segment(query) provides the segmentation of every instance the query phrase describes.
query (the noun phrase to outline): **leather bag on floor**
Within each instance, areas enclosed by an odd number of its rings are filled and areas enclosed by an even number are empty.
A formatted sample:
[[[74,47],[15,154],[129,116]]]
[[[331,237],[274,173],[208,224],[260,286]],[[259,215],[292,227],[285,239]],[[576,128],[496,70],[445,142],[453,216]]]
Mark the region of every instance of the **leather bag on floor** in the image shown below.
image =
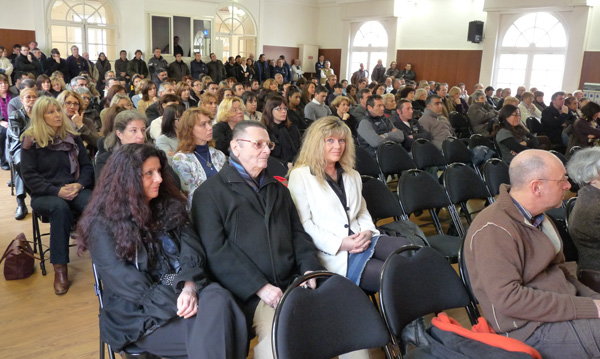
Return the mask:
[[[4,275],[6,280],[13,280],[24,279],[28,277],[33,273],[35,256],[33,255],[33,251],[29,241],[27,241],[24,234],[20,233],[16,238],[11,241],[0,260],[0,264],[5,260],[4,269]]]

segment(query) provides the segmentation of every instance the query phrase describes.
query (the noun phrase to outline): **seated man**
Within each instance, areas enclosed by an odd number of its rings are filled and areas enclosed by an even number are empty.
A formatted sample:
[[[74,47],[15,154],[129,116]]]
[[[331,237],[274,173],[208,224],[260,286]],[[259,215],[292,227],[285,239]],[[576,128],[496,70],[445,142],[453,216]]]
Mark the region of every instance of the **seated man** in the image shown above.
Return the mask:
[[[305,106],[304,113],[304,117],[312,121],[315,121],[320,118],[332,115],[331,109],[325,103],[327,95],[327,91],[325,87],[321,86],[317,86],[313,100]]]
[[[487,103],[485,94],[481,91],[476,91],[472,96],[473,101],[467,112],[468,117],[472,128],[475,134],[480,134],[486,137],[490,137],[490,123],[497,117],[498,113],[492,106]]]
[[[424,130],[430,133],[433,139],[430,141],[441,150],[442,143],[447,138],[454,135],[453,130],[447,118],[442,115],[442,98],[437,95],[429,95],[426,100],[426,108],[421,117],[419,118],[418,123],[422,126]]]
[[[367,100],[367,115],[362,119],[356,119],[360,121],[357,128],[358,138],[358,144],[365,149],[375,158],[377,148],[384,142],[391,141],[401,144],[404,140],[404,133],[396,128],[392,123],[390,119],[384,116],[384,105],[382,97],[378,95],[372,95]]]
[[[258,343],[254,348],[254,359],[273,358],[271,346],[271,328],[275,310],[285,290],[297,276],[310,271],[324,269],[318,261],[316,249],[311,238],[304,230],[288,189],[272,177],[266,169],[272,145],[265,127],[257,121],[242,121],[233,128],[229,163],[224,165],[219,173],[211,177],[196,190],[193,197],[191,212],[195,227],[200,236],[207,255],[208,266],[217,281],[235,295],[241,304],[258,337]]]
[[[549,137],[552,144],[561,147],[566,147],[568,143],[568,136],[563,135],[563,130],[567,127],[567,123],[571,118],[568,107],[565,104],[565,92],[560,91],[553,94],[551,98],[551,104],[542,110],[541,123],[545,134]]]
[[[414,140],[420,138],[431,140],[432,138],[431,134],[423,129],[419,124],[417,119],[413,119],[413,110],[412,103],[405,99],[403,99],[398,101],[396,110],[399,120],[394,121],[394,125],[396,128],[404,133],[404,140],[402,144],[405,149],[410,152]]]
[[[582,284],[563,267],[565,260],[560,235],[552,222],[543,215],[544,211],[561,206],[564,191],[570,188],[565,169],[560,160],[549,152],[538,150],[526,150],[517,155],[510,164],[510,186],[502,184],[498,201],[482,211],[474,220],[468,231],[465,241],[465,261],[475,296],[479,301],[484,315],[497,333],[523,341],[538,350],[544,358],[600,358],[600,295]]]
[[[366,117],[367,112],[366,108],[366,104],[367,100],[372,94],[370,88],[362,88],[364,89],[359,89],[356,95],[356,99],[359,104],[351,110],[350,114],[354,117],[359,121]]]

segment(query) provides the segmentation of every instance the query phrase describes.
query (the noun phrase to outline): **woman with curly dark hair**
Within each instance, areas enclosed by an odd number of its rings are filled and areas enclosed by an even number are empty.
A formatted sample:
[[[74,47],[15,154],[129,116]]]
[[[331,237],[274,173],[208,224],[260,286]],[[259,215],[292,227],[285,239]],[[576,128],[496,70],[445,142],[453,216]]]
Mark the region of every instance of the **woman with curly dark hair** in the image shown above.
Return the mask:
[[[522,151],[529,149],[537,148],[539,144],[537,140],[525,127],[521,125],[520,118],[520,111],[516,106],[510,105],[505,105],[500,111],[498,116],[499,122],[499,129],[495,136],[495,138],[501,152],[501,156],[503,161],[509,164],[516,155]]]
[[[292,163],[299,151],[301,143],[301,137],[298,127],[289,120],[287,115],[288,107],[284,98],[277,95],[268,99],[265,105],[261,121],[267,128],[269,135],[271,141],[275,143],[275,147],[271,152],[271,156],[279,160],[285,165],[291,168]]]
[[[88,250],[104,285],[104,305],[100,315],[100,332],[103,340],[119,351],[131,344],[140,349],[162,357],[213,358],[244,358],[246,349],[246,326],[244,316],[229,292],[216,283],[211,283],[204,269],[206,261],[205,254],[195,230],[191,227],[186,208],[186,199],[177,188],[171,175],[165,170],[167,161],[164,152],[150,145],[131,144],[123,146],[113,154],[101,176],[90,202],[78,225],[78,249],[80,254]]]

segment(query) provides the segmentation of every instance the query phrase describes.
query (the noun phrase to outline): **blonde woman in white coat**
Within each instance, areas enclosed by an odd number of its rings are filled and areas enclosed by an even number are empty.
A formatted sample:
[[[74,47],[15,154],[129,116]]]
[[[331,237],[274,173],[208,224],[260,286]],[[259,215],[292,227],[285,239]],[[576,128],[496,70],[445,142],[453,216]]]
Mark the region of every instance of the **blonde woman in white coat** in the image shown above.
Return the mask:
[[[330,116],[315,121],[308,129],[298,158],[290,174],[288,186],[295,203],[305,230],[312,238],[319,251],[319,259],[328,270],[347,277],[365,290],[375,292],[379,291],[379,281],[382,265],[389,254],[396,249],[411,242],[404,238],[381,236],[374,225],[361,193],[362,185],[360,174],[354,170],[355,152],[351,131],[339,118]]]

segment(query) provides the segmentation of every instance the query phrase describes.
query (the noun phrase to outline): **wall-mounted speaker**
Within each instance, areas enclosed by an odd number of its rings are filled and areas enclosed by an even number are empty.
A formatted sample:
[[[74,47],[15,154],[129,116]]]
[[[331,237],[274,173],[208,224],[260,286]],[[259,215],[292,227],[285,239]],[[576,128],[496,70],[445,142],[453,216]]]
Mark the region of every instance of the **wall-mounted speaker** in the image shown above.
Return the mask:
[[[474,43],[480,43],[482,40],[483,34],[483,30],[484,22],[480,21],[470,21],[469,24],[468,32],[468,36],[467,40]]]

